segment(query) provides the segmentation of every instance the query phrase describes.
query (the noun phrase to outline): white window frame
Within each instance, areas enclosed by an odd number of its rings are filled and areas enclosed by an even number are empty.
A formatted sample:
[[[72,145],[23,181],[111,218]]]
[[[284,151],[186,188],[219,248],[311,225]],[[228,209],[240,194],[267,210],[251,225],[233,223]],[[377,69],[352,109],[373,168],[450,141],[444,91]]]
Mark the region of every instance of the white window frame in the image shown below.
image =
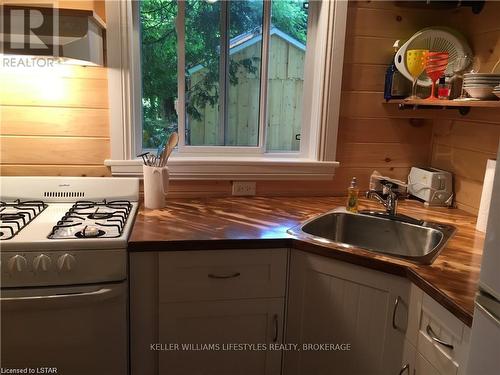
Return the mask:
[[[254,180],[315,179],[331,179],[338,164],[335,160],[338,123],[347,9],[347,1],[343,0],[310,2],[307,50],[305,61],[305,71],[312,72],[304,82],[304,104],[301,134],[300,151],[291,153],[285,152],[274,153],[264,152],[266,146],[264,129],[259,129],[259,147],[217,146],[179,146],[179,152],[174,153],[169,161],[170,176],[174,179],[250,179]],[[135,156],[142,152],[142,115],[140,57],[140,37],[139,2],[134,0],[120,1],[106,1],[107,28],[108,73],[111,151],[111,158],[104,163],[111,167],[112,175],[142,175],[142,162]],[[260,127],[264,127],[266,113],[266,95],[261,95]],[[179,109],[185,110],[183,101],[180,97],[178,105]],[[270,2],[265,0],[265,9],[270,12]],[[181,55],[178,63],[184,70],[184,62]],[[179,122],[184,120],[183,114],[179,111]],[[266,76],[261,82],[267,86],[267,71]],[[269,54],[263,51],[263,60]],[[266,61],[262,70],[268,70]],[[179,135],[183,141],[184,135],[181,131]],[[178,32],[183,32],[182,28],[178,28]]]

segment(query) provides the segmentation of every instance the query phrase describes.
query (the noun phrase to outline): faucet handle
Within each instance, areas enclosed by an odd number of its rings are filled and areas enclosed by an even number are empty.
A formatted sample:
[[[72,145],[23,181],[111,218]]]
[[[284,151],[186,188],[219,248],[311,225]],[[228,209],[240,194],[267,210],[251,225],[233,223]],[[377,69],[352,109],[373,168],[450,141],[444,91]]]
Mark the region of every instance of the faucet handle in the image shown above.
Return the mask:
[[[401,197],[404,198],[405,194],[400,192],[399,185],[392,182],[386,181],[381,181],[382,189],[383,194],[386,195],[392,193],[396,195],[397,197]]]

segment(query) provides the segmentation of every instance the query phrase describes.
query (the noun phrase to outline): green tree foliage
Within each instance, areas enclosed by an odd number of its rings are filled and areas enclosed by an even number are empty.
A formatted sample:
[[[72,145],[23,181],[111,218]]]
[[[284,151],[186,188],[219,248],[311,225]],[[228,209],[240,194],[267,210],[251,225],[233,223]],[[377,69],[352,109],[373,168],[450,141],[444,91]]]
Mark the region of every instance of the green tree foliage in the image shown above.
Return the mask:
[[[167,135],[177,129],[177,119],[174,107],[174,102],[177,96],[177,41],[175,23],[177,12],[177,0],[142,0],[140,8],[141,24],[141,38],[143,117],[143,147],[154,148],[162,144]],[[186,76],[189,84],[188,70],[194,66],[201,64],[206,70],[202,80],[191,86],[187,96],[187,110],[189,115],[199,119],[198,108],[203,108],[206,104],[218,105],[219,93],[218,87],[219,77],[220,29],[220,2],[208,2],[204,0],[187,0],[186,5],[185,27],[186,33]],[[301,42],[306,42],[307,22],[307,14],[303,6],[304,0],[275,0],[272,4],[272,24]],[[229,37],[233,38],[247,32],[258,32],[262,24],[262,12],[263,2],[259,0],[237,0],[230,3],[230,18]],[[260,59],[229,60],[229,80],[231,85],[238,84],[237,73],[241,69],[254,74],[258,71]]]

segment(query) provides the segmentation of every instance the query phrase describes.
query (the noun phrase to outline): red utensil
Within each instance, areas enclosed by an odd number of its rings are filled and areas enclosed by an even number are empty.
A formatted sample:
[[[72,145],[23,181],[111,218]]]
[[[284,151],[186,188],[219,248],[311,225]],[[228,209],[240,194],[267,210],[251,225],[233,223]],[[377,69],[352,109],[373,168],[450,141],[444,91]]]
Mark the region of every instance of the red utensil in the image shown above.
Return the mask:
[[[425,100],[436,100],[435,93],[435,86],[436,82],[444,73],[448,64],[449,54],[448,52],[429,52],[427,55],[427,59],[425,71],[432,81],[432,86],[431,95]]]

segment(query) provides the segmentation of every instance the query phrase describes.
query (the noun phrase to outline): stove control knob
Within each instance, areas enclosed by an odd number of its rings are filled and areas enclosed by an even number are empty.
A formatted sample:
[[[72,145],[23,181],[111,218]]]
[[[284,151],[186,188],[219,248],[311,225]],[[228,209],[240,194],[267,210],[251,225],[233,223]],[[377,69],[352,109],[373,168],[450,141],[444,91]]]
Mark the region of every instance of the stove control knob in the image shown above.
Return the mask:
[[[50,257],[44,254],[39,254],[41,255],[36,256],[33,261],[33,267],[35,271],[36,272],[47,272],[50,267],[52,263],[52,261]]]
[[[57,266],[60,271],[70,271],[74,268],[76,264],[76,260],[74,256],[70,254],[66,253],[58,258],[57,265]]]
[[[12,274],[17,272],[21,272],[27,269],[27,262],[25,257],[21,255],[16,255],[9,259],[8,264],[8,268],[10,273]]]

